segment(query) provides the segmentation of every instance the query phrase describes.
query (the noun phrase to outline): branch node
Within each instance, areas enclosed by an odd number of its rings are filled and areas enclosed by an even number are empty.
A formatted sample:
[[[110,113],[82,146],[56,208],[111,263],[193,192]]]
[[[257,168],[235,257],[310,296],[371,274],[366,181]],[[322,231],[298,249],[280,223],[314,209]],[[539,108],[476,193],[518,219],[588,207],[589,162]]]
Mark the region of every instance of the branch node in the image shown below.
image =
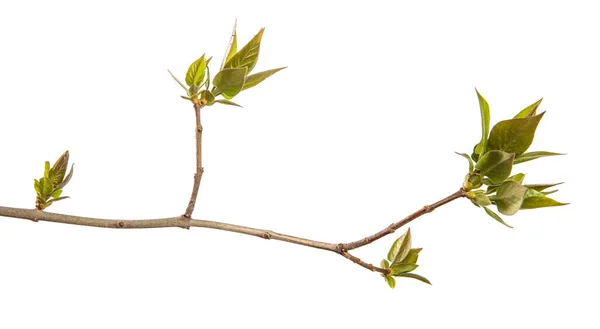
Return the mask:
[[[270,240],[272,236],[272,234],[270,232],[266,231],[262,234],[262,236],[261,237],[267,240]]]
[[[119,221],[117,224],[118,229],[119,228],[123,228],[125,227],[125,223],[123,221]]]
[[[345,248],[343,243],[339,243],[336,248],[336,252],[343,255],[347,252],[346,248]]]
[[[423,208],[425,212],[425,213],[429,213],[432,212],[435,208],[429,205],[427,205],[423,207]]]

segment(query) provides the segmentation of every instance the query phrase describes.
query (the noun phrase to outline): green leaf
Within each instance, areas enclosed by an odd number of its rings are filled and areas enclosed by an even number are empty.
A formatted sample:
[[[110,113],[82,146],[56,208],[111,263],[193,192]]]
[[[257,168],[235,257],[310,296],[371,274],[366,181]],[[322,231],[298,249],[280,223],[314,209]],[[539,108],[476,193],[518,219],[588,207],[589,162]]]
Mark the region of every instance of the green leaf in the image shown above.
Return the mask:
[[[56,185],[64,179],[66,171],[68,164],[69,156],[69,152],[67,151],[62,154],[49,171],[49,176],[47,177],[51,180],[52,184]]]
[[[419,266],[415,264],[397,263],[399,264],[394,264],[390,267],[391,271],[390,273],[391,275],[395,275],[401,273],[405,273],[410,272],[417,268]]]
[[[206,100],[208,106],[213,105],[215,101],[215,96],[208,90],[203,90],[201,93],[201,98]]]
[[[489,105],[476,88],[476,92],[478,97],[480,108],[482,127],[482,137],[480,142],[476,146],[474,153],[479,154],[477,155],[482,155],[486,153],[488,140],[490,120],[490,110]]]
[[[474,197],[472,200],[476,205],[485,207],[491,205],[492,203],[488,197],[489,196],[485,195],[484,191],[478,190],[476,191],[474,191]]]
[[[205,75],[206,65],[205,55],[203,54],[200,58],[195,61],[189,66],[186,76],[186,82],[188,86],[196,85],[199,86],[204,80]]]
[[[523,202],[520,209],[533,209],[545,207],[559,206],[563,206],[569,203],[562,203],[548,197],[544,194],[533,189],[528,189]]]
[[[562,182],[558,183],[550,184],[528,184],[524,185],[526,188],[535,190],[539,192],[540,192],[551,187],[553,187],[564,183]]]
[[[473,148],[473,153],[472,151],[471,157],[473,161],[478,162],[479,158],[479,154],[477,153],[476,152],[477,146],[480,144],[476,144]]]
[[[501,121],[492,128],[488,142],[488,148],[491,150],[499,150],[511,153],[515,153],[516,158],[521,155],[529,148],[533,140],[535,132],[538,125],[545,112],[541,113],[541,114],[525,118],[513,119]]]
[[[69,172],[62,182],[55,186],[54,188],[57,189],[61,189],[68,184],[71,179],[73,174],[73,169],[74,165],[73,163]]]
[[[514,154],[501,151],[494,150],[486,153],[481,157],[475,167],[477,169],[484,175],[488,177],[493,184],[498,184],[508,178],[512,170],[512,166],[514,158]]]
[[[393,244],[388,253],[388,257],[387,259],[391,262],[392,266],[397,263],[401,263],[403,259],[407,256],[411,248],[412,239],[411,236],[410,229],[408,229],[407,232],[397,239]]]
[[[221,103],[222,104],[236,106],[242,108],[242,106],[229,100],[223,99],[219,99],[214,101],[217,103]]]
[[[45,177],[44,177],[40,179],[41,187],[41,191],[42,189],[41,198],[45,200],[49,198],[49,197],[52,193],[53,189],[53,185],[49,178]]]
[[[486,207],[483,207],[485,211],[489,216],[493,218],[500,223],[510,228],[514,228],[505,222],[504,222],[502,218],[494,212]]]
[[[267,78],[279,71],[286,68],[287,67],[280,67],[282,68],[278,68],[265,71],[250,75],[247,76],[244,84],[243,89],[244,90],[254,87]]]
[[[388,261],[385,259],[383,259],[380,263],[380,267],[384,269],[388,269],[390,265]]]
[[[188,91],[188,89],[181,81],[176,78],[170,70],[168,70],[168,71],[172,77],[184,90]]]
[[[40,181],[36,179],[34,179],[34,188],[38,196],[39,196],[42,190]]]
[[[385,280],[390,288],[395,288],[396,282],[393,276],[385,276]]]
[[[71,198],[68,196],[65,196],[56,198],[50,200],[50,203],[58,201],[65,199]]]
[[[422,249],[423,248],[412,248],[408,253],[404,259],[403,258],[402,263],[407,264],[416,264],[418,259],[418,255]]]
[[[427,284],[431,285],[431,282],[426,278],[420,275],[413,273],[400,273],[394,276],[398,277],[402,277],[411,278],[418,280]]]
[[[234,24],[234,26],[230,41],[224,55],[223,60],[220,67],[221,71],[223,69],[225,64],[236,54],[237,50],[237,34],[236,30],[237,24],[237,19]]]
[[[461,153],[455,152],[457,154],[467,159],[469,163],[469,172],[472,173],[473,171],[474,165],[473,161],[469,156],[469,155],[465,153]]]
[[[53,191],[51,195],[51,198],[55,198],[53,199],[59,198],[62,193],[62,190],[58,189],[54,191]]]
[[[511,180],[519,183],[522,184],[525,177],[525,174],[521,173],[514,175],[508,178],[508,180]]]
[[[538,108],[543,99],[542,97],[541,99],[534,103],[530,105],[518,113],[514,118],[515,119],[528,117],[536,115],[537,108]]]
[[[495,196],[492,199],[495,203],[498,208],[499,212],[503,214],[508,216],[513,215],[521,208],[526,193],[528,189],[517,182],[508,180],[502,183],[498,189]]]
[[[228,100],[232,98],[238,94],[242,89],[245,81],[246,71],[247,70],[244,66],[243,68],[226,68],[221,71],[215,76],[212,83],[216,86],[216,90],[214,92],[215,96],[221,94]]]
[[[223,69],[230,68],[247,68],[247,74],[250,73],[255,66],[257,62],[260,49],[260,45],[262,37],[264,32],[264,28],[261,28],[259,32],[238,52],[227,61]]]
[[[562,153],[558,153],[542,151],[537,151],[533,152],[526,152],[515,158],[514,163],[515,164],[521,163],[537,159],[541,157],[553,156],[564,155],[566,155]]]
[[[45,178],[49,178],[50,168],[50,162],[48,161],[45,162],[44,171],[44,176]]]

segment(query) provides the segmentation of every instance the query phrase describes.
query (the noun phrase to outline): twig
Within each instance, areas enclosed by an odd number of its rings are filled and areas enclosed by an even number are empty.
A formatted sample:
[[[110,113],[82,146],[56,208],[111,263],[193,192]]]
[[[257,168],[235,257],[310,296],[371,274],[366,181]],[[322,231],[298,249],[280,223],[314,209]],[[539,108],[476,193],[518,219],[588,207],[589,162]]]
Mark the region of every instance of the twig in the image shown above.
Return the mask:
[[[191,216],[194,210],[197,198],[199,188],[204,169],[202,165],[202,136],[203,128],[201,124],[201,110],[205,104],[196,102],[194,106],[196,121],[196,172],[194,175],[194,182],[192,191],[190,199],[187,207],[185,212],[183,216],[187,219],[191,219]]]
[[[391,233],[415,219],[443,205],[461,197],[465,197],[466,192],[462,188],[459,191],[431,205],[424,207],[400,221],[373,235],[354,242],[343,244],[327,243],[288,235],[266,230],[219,222],[189,218],[184,215],[176,217],[153,219],[127,220],[113,219],[105,219],[59,214],[32,209],[13,208],[0,206],[0,216],[31,220],[35,222],[42,221],[76,225],[106,228],[127,229],[162,228],[173,227],[184,228],[195,227],[215,229],[244,234],[258,237],[269,240],[276,240],[334,252],[367,269],[385,274],[389,273],[388,269],[380,268],[365,262],[349,253],[348,251],[367,245]],[[195,190],[197,195],[197,187]]]

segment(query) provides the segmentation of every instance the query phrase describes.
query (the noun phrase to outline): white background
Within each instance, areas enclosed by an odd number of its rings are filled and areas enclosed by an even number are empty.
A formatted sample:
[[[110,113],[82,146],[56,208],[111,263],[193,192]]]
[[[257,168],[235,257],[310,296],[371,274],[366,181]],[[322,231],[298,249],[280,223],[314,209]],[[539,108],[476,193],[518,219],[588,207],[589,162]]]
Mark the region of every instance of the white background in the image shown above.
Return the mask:
[[[281,66],[290,67],[235,98],[244,109],[219,105],[203,110],[205,173],[195,217],[241,224],[328,242],[347,242],[372,234],[426,204],[439,200],[459,188],[467,169],[466,161],[452,152],[469,152],[481,136],[475,86],[491,104],[492,123],[508,118],[543,96],[542,110],[547,110],[530,150],[566,152],[568,156],[537,160],[514,168],[527,173],[526,183],[567,182],[555,196],[571,206],[525,211],[504,219],[516,227],[512,230],[498,224],[466,200],[458,200],[411,224],[414,247],[424,247],[416,272],[431,279],[433,287],[405,278],[391,291],[382,278],[334,254],[280,242],[204,229],[165,229],[121,231],[0,218],[0,328],[215,328],[240,326],[254,328],[358,327],[447,328],[598,328],[598,261],[597,168],[597,131],[599,78],[598,14],[593,1],[420,1],[316,2],[204,1],[135,2],[122,1],[4,1],[0,5],[0,205],[29,208],[34,206],[33,179],[42,175],[44,160],[54,160],[67,148],[76,164],[74,178],[64,192],[73,198],[53,205],[48,211],[86,216],[129,219],[167,217],[183,213],[189,197],[194,169],[194,119],[191,105],[178,97],[183,92],[167,73],[167,68],[183,79],[188,65],[203,53],[214,56],[213,71],[220,62],[236,17],[241,46],[262,27],[266,27],[256,72]],[[357,251],[359,257],[376,264],[386,255],[392,236]]]

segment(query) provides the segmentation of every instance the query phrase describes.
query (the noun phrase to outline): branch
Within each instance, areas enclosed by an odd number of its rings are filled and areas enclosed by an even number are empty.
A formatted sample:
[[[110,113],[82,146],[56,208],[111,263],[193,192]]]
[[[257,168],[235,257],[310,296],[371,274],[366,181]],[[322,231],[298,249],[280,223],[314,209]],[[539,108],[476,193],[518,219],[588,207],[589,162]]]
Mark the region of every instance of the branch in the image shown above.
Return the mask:
[[[203,128],[201,124],[201,115],[200,117],[201,110],[205,104],[196,102],[194,106],[196,121],[196,172],[194,175],[194,181],[193,188],[189,202],[185,212],[183,216],[190,219],[195,207],[196,202],[199,188],[204,169],[202,165],[202,134]]]
[[[409,223],[415,219],[423,215],[431,212],[437,208],[454,200],[466,196],[466,191],[462,188],[456,192],[449,196],[437,202],[430,205],[427,205],[398,222],[392,224],[385,229],[372,235],[353,242],[342,244],[339,246],[344,250],[352,250],[369,244],[389,234],[391,234],[401,227]]]
[[[126,220],[116,219],[104,219],[60,214],[31,209],[14,208],[0,206],[0,216],[32,220],[33,222],[43,221],[75,225],[107,228],[124,229],[162,228],[173,227],[184,228],[195,227],[215,229],[244,234],[258,237],[269,240],[276,240],[329,251],[339,254],[358,265],[370,270],[385,274],[389,273],[389,269],[384,269],[365,262],[347,251],[367,245],[391,233],[415,219],[443,205],[466,195],[462,187],[459,191],[431,205],[424,207],[400,221],[375,234],[354,242],[343,244],[327,243],[279,233],[268,230],[260,229],[213,221],[193,219],[184,215],[176,217],[153,219]],[[196,179],[194,187],[197,195],[197,188],[196,181],[199,185],[199,179]],[[193,195],[190,205],[195,199]]]

